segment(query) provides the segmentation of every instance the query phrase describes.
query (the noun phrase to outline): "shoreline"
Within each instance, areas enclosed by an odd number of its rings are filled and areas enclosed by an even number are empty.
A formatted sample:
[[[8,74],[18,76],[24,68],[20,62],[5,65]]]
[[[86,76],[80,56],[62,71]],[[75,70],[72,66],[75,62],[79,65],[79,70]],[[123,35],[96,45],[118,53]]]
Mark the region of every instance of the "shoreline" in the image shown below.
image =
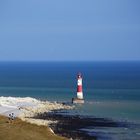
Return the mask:
[[[140,124],[135,124],[130,122],[114,120],[113,119],[91,116],[73,115],[72,115],[59,112],[60,111],[54,111],[48,113],[38,114],[39,115],[35,116],[35,119],[52,120],[58,121],[58,123],[53,123],[49,125],[50,127],[54,132],[57,135],[68,138],[83,140],[87,139],[90,140],[103,139],[101,140],[108,139],[115,139],[117,138],[119,133],[122,134],[124,134],[126,138],[128,137],[126,131],[129,129],[133,134],[137,133],[138,136],[135,137],[139,137],[139,134],[136,130],[135,132],[135,127],[136,127],[140,128]]]
[[[54,112],[39,114],[36,117],[35,115],[35,119],[52,120],[52,123],[54,119],[58,121],[58,123],[53,123],[48,126],[54,131],[54,133],[63,137],[65,137],[75,139],[85,140],[86,139],[91,140],[95,140],[102,136],[101,135],[101,134],[96,133],[96,132],[93,134],[87,131],[86,129],[89,129],[93,127],[93,129],[96,128],[106,127],[107,128],[123,128],[128,127],[127,124],[128,123],[121,122],[117,122],[110,119],[105,118],[87,117],[88,116],[72,115],[63,114],[54,111]]]
[[[105,118],[100,118],[93,116],[85,116],[68,114],[67,111],[76,108],[72,105],[62,103],[45,101],[41,101],[34,98],[26,97],[27,98],[13,97],[0,97],[0,115],[2,115],[8,117],[9,112],[10,113],[14,113],[15,117],[26,123],[35,124],[33,125],[39,126],[43,126],[49,128],[49,133],[50,131],[52,135],[54,135],[71,139],[77,139],[84,140],[86,139],[91,140],[95,140],[101,137],[103,138],[107,136],[108,136],[109,139],[111,133],[115,133],[117,130],[122,129],[119,133],[126,133],[126,130],[130,128],[132,131],[134,124],[127,122],[116,120]],[[105,129],[109,131],[106,134],[106,131],[101,129]],[[117,129],[114,131],[110,129],[112,129]],[[93,131],[88,131],[91,130]]]
[[[57,123],[58,122],[54,120],[54,121],[49,120],[35,119],[33,117],[41,113],[47,112],[51,112],[53,110],[58,110],[62,109],[67,110],[75,108],[72,106],[60,103],[54,102],[50,102],[46,100],[45,101],[41,101],[34,98],[28,97],[20,98],[22,97],[0,97],[0,115],[3,116],[7,117],[10,115],[8,114],[14,113],[14,117],[16,117],[20,119],[25,122],[32,124],[34,124],[40,126],[45,126],[49,127],[51,133],[55,134],[51,128],[48,126],[53,123]]]

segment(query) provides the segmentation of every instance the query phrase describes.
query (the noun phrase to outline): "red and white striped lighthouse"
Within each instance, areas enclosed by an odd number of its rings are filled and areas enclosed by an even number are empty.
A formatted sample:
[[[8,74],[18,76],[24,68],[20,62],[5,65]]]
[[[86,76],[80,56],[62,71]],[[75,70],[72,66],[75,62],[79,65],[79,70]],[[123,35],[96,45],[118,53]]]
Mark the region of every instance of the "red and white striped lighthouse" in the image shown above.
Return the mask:
[[[75,104],[79,103],[77,104],[83,104],[84,102],[83,95],[82,82],[82,76],[80,72],[77,76],[77,98],[72,98],[72,103],[77,103]]]
[[[77,98],[79,99],[83,99],[83,95],[82,82],[82,76],[80,72],[77,76]]]

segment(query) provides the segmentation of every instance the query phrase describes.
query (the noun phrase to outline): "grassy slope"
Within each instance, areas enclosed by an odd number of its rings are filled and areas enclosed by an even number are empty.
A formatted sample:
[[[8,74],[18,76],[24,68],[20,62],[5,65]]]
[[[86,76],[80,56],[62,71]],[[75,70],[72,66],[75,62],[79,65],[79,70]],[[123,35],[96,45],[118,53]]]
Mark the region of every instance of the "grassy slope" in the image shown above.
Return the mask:
[[[66,140],[66,138],[64,138],[57,136],[53,135],[49,130],[48,127],[43,126],[39,126],[27,123],[22,121],[18,119],[15,120],[14,123],[10,124],[8,123],[8,119],[6,117],[0,116],[0,140]]]

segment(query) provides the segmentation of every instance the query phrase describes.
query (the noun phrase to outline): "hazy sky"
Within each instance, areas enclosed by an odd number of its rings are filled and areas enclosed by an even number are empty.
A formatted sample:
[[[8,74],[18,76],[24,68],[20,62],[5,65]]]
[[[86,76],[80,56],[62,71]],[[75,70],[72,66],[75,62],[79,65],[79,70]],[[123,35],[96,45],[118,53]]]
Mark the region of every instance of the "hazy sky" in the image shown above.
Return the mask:
[[[31,60],[29,61],[37,60],[41,61],[42,60],[52,61],[56,60],[60,61],[75,60],[79,61],[96,60],[140,60],[140,0],[0,0],[0,61],[7,60],[15,60]]]

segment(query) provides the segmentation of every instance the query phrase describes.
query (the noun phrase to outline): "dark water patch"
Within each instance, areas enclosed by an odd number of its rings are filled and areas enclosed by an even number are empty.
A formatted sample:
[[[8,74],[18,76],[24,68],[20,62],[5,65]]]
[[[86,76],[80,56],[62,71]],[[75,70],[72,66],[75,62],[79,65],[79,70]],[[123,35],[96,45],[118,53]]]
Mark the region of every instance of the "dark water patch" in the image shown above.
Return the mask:
[[[111,139],[110,134],[105,133],[107,132],[103,132],[97,131],[97,129],[104,128],[107,130],[107,129],[118,128],[128,128],[130,124],[126,122],[118,122],[111,119],[103,118],[92,117],[76,115],[62,114],[55,111],[54,112],[48,113],[39,114],[34,118],[38,119],[42,119],[47,120],[58,121],[58,123],[54,123],[50,124],[50,126],[56,134],[70,138],[84,140],[94,140],[99,138],[100,139]],[[92,130],[91,132],[88,130]]]

